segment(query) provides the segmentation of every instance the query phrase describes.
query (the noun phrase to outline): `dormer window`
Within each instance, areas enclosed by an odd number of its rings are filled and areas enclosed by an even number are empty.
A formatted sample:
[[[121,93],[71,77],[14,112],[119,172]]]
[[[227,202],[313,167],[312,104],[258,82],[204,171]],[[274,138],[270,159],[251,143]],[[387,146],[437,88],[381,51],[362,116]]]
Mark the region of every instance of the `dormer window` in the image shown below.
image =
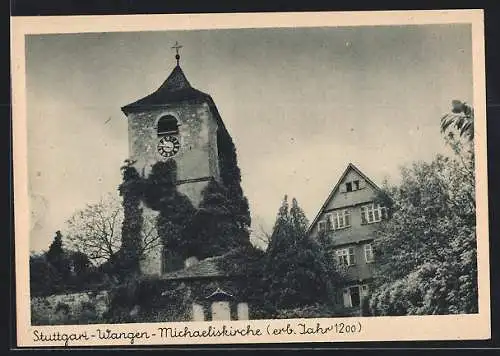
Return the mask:
[[[359,180],[355,180],[353,181],[354,189],[355,190],[359,190],[360,188],[360,182]]]
[[[355,180],[349,181],[344,183],[340,190],[343,193],[352,192],[360,190],[364,188],[365,188],[365,184],[364,180],[357,179]]]
[[[157,125],[157,132],[158,136],[163,136],[167,135],[178,134],[179,133],[178,122],[176,118],[171,115],[167,115],[160,118]]]

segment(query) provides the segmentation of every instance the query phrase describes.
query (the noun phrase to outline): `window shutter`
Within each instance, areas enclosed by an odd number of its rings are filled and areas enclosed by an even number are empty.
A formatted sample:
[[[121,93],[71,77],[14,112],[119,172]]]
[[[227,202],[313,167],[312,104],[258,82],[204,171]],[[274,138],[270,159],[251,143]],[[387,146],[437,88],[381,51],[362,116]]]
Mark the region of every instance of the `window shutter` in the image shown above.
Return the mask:
[[[366,186],[366,181],[362,179],[359,180],[359,185],[360,189],[364,189]]]
[[[349,291],[348,289],[344,289],[343,293],[343,297],[344,307],[351,307],[351,303]]]
[[[367,217],[366,215],[367,209],[364,205],[362,208],[361,206],[361,223],[363,224],[367,224]]]
[[[364,247],[365,259],[367,263],[372,262],[373,260],[373,254],[372,245],[370,244],[365,244]]]
[[[326,224],[326,229],[327,231],[332,229],[330,216],[327,215],[325,220]]]
[[[348,249],[349,259],[349,264],[351,265],[355,265],[356,263],[355,255],[355,251],[353,247],[351,247]]]
[[[346,187],[345,182],[341,184],[339,188],[339,191],[342,193],[346,193],[347,191]]]
[[[345,226],[350,226],[350,212],[349,210],[345,210],[344,212]]]

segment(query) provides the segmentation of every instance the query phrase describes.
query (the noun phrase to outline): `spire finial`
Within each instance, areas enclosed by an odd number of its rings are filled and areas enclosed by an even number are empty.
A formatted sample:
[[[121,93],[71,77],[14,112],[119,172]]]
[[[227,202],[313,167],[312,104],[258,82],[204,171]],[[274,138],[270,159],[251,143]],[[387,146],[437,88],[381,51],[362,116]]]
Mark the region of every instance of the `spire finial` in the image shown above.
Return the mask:
[[[174,46],[171,47],[171,48],[176,50],[176,53],[175,58],[177,62],[177,66],[179,66],[180,55],[179,54],[179,49],[183,47],[183,46],[178,43],[178,41],[176,41]]]

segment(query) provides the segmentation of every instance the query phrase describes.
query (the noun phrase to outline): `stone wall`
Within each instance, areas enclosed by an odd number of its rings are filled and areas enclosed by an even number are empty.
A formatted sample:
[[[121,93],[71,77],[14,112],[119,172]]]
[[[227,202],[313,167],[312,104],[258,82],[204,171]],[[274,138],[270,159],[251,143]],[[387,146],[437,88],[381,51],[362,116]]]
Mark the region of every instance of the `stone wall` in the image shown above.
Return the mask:
[[[129,129],[129,155],[131,159],[136,161],[135,166],[139,173],[147,177],[155,163],[167,160],[156,151],[159,140],[157,133],[157,124],[159,119],[167,114],[173,116],[178,120],[179,130],[178,138],[180,142],[180,147],[178,153],[172,157],[175,161],[177,166],[177,180],[184,183],[178,185],[178,191],[189,198],[193,206],[197,207],[201,200],[202,191],[206,186],[210,177],[220,179],[217,150],[217,123],[209,107],[206,103],[183,102],[166,106],[159,109],[154,108],[146,111],[135,113],[130,113],[128,117]],[[145,275],[160,275],[162,271],[162,245],[148,251],[140,265],[141,272]],[[156,217],[156,213],[143,206],[144,215]]]
[[[148,174],[154,163],[167,160],[158,153],[157,146],[159,139],[157,135],[157,121],[167,114],[173,116],[178,119],[180,148],[178,152],[173,158],[177,164],[177,180],[187,180],[208,177],[219,178],[216,135],[217,124],[207,104],[182,103],[159,109],[129,114],[128,120],[129,124],[129,154],[131,159],[136,161],[135,165],[140,173]],[[193,201],[199,200],[197,196],[189,197]]]
[[[89,291],[85,292],[62,294],[58,294],[40,297],[31,297],[31,315],[32,325],[47,325],[70,324],[85,324],[102,322],[103,314],[109,309],[109,295],[108,291]]]

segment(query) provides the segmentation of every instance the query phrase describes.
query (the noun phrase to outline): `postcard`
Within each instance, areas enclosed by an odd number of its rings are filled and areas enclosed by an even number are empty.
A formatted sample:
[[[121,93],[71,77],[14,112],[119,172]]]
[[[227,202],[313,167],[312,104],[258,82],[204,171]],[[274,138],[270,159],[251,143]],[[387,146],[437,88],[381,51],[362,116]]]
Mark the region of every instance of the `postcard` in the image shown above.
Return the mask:
[[[490,339],[490,313],[484,33],[483,10],[441,10],[437,11],[398,11],[25,17],[12,17],[12,81],[17,343],[19,347],[165,345]]]

